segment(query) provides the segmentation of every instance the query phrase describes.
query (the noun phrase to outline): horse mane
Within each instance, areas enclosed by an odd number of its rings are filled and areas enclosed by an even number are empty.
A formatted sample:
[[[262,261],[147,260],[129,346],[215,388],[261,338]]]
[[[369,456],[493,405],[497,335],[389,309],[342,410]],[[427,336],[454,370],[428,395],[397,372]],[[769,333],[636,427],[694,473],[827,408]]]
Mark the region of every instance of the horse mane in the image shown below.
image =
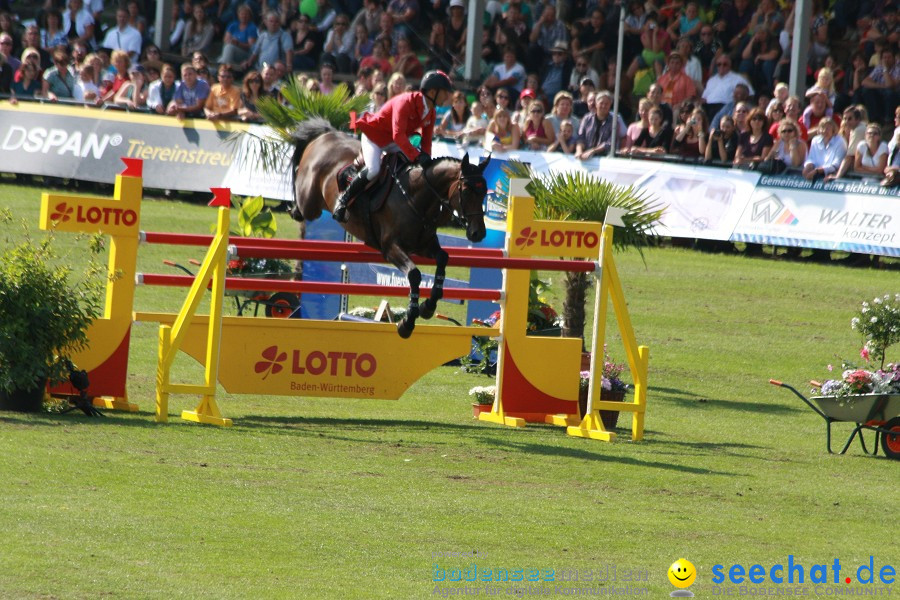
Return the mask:
[[[301,157],[307,146],[311,141],[324,134],[329,132],[336,131],[329,121],[319,116],[314,116],[299,123],[291,134],[291,138],[294,144],[294,151],[292,159],[293,169],[295,172]]]

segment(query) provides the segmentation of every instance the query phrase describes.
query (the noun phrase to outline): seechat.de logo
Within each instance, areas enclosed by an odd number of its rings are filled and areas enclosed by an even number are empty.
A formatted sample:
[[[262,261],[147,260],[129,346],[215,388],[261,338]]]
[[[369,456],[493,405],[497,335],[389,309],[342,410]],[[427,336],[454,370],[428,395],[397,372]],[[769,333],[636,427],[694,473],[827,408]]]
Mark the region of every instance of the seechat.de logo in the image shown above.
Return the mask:
[[[300,349],[292,349],[288,351],[281,351],[276,344],[264,349],[261,353],[262,360],[256,362],[254,369],[257,374],[262,374],[262,379],[266,379],[270,374],[274,375],[282,371],[285,366],[289,366],[291,374],[298,375],[324,375],[350,377],[371,377],[377,369],[377,360],[372,354],[346,351],[330,351],[314,350],[306,352]],[[291,359],[288,365],[283,365],[288,360],[289,352]]]
[[[51,213],[50,220],[57,222],[67,222],[69,221],[74,210],[73,208],[68,206],[64,201],[55,207],[55,212]]]

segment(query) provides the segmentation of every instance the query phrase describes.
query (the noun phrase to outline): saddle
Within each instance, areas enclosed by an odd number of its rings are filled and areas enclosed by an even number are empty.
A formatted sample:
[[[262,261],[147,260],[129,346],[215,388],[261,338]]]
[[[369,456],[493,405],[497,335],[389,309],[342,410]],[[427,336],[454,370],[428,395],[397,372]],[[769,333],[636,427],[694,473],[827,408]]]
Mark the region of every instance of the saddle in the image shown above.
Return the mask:
[[[403,152],[394,152],[386,155],[382,162],[378,177],[371,181],[354,201],[354,205],[362,201],[368,203],[370,213],[374,213],[380,210],[389,196],[395,183],[395,175],[399,174],[406,167],[411,164]],[[365,165],[361,153],[353,162],[347,165],[338,172],[337,179],[339,191],[344,192],[354,178]]]

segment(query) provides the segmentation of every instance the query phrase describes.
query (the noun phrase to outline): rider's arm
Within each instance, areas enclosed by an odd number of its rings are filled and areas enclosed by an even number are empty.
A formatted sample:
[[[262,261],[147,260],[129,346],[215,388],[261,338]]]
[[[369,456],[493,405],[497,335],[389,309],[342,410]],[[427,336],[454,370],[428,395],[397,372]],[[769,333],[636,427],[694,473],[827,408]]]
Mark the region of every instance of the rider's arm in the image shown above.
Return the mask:
[[[410,111],[417,110],[415,103],[414,96],[410,95],[406,102],[401,103],[394,105],[392,113],[392,139],[406,156],[410,161],[415,160],[419,153],[412,145],[409,140],[409,134],[407,127]],[[433,127],[429,129],[429,135],[427,145],[429,151],[431,146],[431,141],[430,137],[433,132]],[[426,146],[425,137],[425,132],[423,131],[422,143],[424,151]]]

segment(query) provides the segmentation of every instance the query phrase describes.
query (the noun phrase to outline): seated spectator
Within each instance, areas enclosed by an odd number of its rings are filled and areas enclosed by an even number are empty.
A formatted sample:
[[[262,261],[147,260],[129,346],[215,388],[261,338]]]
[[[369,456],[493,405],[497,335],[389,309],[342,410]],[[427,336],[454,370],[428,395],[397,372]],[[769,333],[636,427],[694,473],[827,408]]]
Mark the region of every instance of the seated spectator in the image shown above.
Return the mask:
[[[129,14],[126,8],[121,7],[116,10],[116,25],[107,30],[102,43],[103,47],[127,52],[130,60],[137,61],[140,56],[143,40],[140,32],[129,24]]]
[[[393,26],[399,36],[412,36],[418,25],[419,3],[415,0],[390,0],[386,6],[385,13],[392,17]],[[391,41],[395,43],[396,39]]]
[[[663,91],[659,84],[655,83],[648,88],[647,98],[651,103],[652,107],[658,107],[662,111],[665,122],[667,122],[673,129],[675,120],[672,106],[662,100],[663,96]]]
[[[520,95],[518,100],[519,108],[512,116],[512,122],[521,128],[524,127],[524,123],[528,118],[530,105],[536,100],[536,95],[535,90],[529,87],[524,90]]]
[[[684,68],[684,72],[690,77],[694,84],[695,88],[694,95],[701,96],[704,89],[704,85],[703,70],[699,59],[693,55],[693,46],[689,38],[682,38],[676,44],[676,51],[682,56]]]
[[[884,179],[881,180],[881,185],[887,187],[892,187],[900,184],[900,107],[896,107],[894,115],[894,133],[888,145],[889,152],[887,165],[884,171]]]
[[[704,91],[704,98],[707,104],[707,115],[717,106],[720,107],[713,113],[712,122],[717,124],[723,115],[733,115],[735,108],[739,103],[746,102],[752,94],[751,88],[739,74],[731,72],[721,73],[728,70],[728,56],[722,56],[716,62],[719,74],[710,78]],[[723,92],[730,88],[730,95],[726,101]]]
[[[448,50],[453,54],[462,55],[465,49],[467,34],[467,24],[465,16],[465,2],[462,0],[451,0],[447,9],[449,15],[444,21]]]
[[[836,93],[833,74],[830,68],[826,67],[822,67],[817,74],[816,83],[806,90],[806,97],[810,98],[817,93],[823,93],[826,97],[828,108],[827,115],[832,117],[833,109],[836,99]]]
[[[475,99],[470,106],[470,114],[463,132],[467,143],[476,143],[483,139],[489,123],[483,104],[479,101]]]
[[[31,25],[26,28],[23,38],[23,44],[26,50],[32,50],[38,53],[39,57],[39,67],[42,72],[51,67],[53,63],[51,54],[41,47],[40,36],[40,31],[36,25]]]
[[[146,107],[149,91],[145,71],[141,65],[135,64],[129,68],[129,81],[125,82],[119,89],[113,99],[113,103],[130,108],[140,109]]]
[[[706,153],[708,125],[704,111],[700,107],[692,108],[689,103],[686,107],[688,117],[686,122],[678,125],[675,130],[670,147],[670,152],[687,159],[704,157]]]
[[[212,121],[223,120],[234,120],[238,118],[238,113],[242,106],[241,99],[241,90],[234,85],[234,73],[228,65],[220,65],[218,69],[218,78],[219,82],[211,87],[210,92],[205,102],[204,111],[206,118]]]
[[[141,9],[137,0],[131,0],[127,2],[126,8],[128,12],[128,21],[129,25],[136,29],[141,35],[143,42],[147,43],[151,41],[146,17],[141,14]]]
[[[559,152],[565,154],[574,154],[576,149],[577,136],[572,121],[566,119],[561,122],[559,132],[556,133],[556,139],[547,149],[548,152]]]
[[[100,98],[100,90],[94,80],[94,67],[89,64],[85,64],[79,72],[78,77],[73,92],[73,100],[87,104],[95,104],[99,102]]]
[[[852,171],[859,175],[881,177],[884,173],[888,163],[889,152],[888,145],[882,140],[881,127],[875,123],[870,123],[866,129],[866,140],[859,143],[854,153],[848,153],[843,160],[837,172],[826,176],[825,181],[844,177],[848,172]]]
[[[655,14],[651,13],[644,22],[641,28],[640,39],[642,49],[632,62],[626,72],[626,76],[633,81],[640,70],[651,69],[651,82],[661,77],[666,57],[670,53],[671,41],[665,30],[659,27]]]
[[[761,109],[755,107],[748,115],[749,130],[740,134],[738,148],[734,160],[734,167],[751,167],[760,162],[769,154],[774,142],[768,131],[768,125],[765,115]]]
[[[251,9],[247,4],[242,4],[237,8],[236,19],[229,24],[224,34],[222,50],[217,62],[221,64],[238,65],[251,56],[252,49],[258,38],[259,33],[256,25],[253,21],[253,14]]]
[[[839,130],[839,134],[843,137],[847,145],[848,150],[854,149],[862,142],[866,140],[866,129],[867,123],[863,115],[863,110],[856,106],[849,106],[844,111]]]
[[[321,61],[334,64],[337,70],[342,73],[351,73],[353,65],[355,36],[353,31],[350,27],[349,15],[341,14],[336,16],[333,27],[326,34]]]
[[[702,21],[700,17],[698,4],[695,2],[688,2],[682,14],[672,20],[667,30],[667,32],[674,43],[683,38],[688,38],[688,42],[697,40],[702,26]]]
[[[692,52],[699,60],[704,74],[704,81],[706,81],[712,72],[716,70],[713,66],[716,60],[722,54],[722,44],[713,26],[709,24],[703,24],[700,31],[699,41],[695,42]]]
[[[573,112],[580,120],[587,114],[594,112],[595,108],[594,103],[596,88],[595,81],[584,77],[581,82],[579,88],[579,94],[573,105]]]
[[[529,57],[524,65],[531,70],[537,70],[541,64],[548,60],[553,49],[557,44],[564,43],[568,49],[569,37],[568,30],[562,20],[558,19],[556,13],[556,7],[550,4],[545,4],[540,17],[534,24],[529,36]]]
[[[808,131],[816,128],[820,120],[833,118],[832,112],[828,102],[825,92],[815,92],[810,98],[810,105],[802,112],[801,121]],[[839,122],[841,118],[833,116]]]
[[[161,75],[159,80],[150,85],[148,92],[147,107],[152,111],[160,115],[166,114],[167,108],[174,99],[174,95],[180,82],[176,82],[176,73],[173,67],[168,64],[164,64],[161,69]]]
[[[407,91],[407,79],[400,73],[393,73],[386,84],[388,97],[389,100]]]
[[[85,8],[83,0],[68,0],[67,9],[63,14],[63,29],[66,33],[70,45],[76,42],[81,42],[90,47],[94,48],[95,22],[94,18],[90,12]]]
[[[676,106],[686,101],[690,101],[697,97],[697,88],[693,81],[684,70],[684,58],[677,52],[669,53],[668,68],[660,77],[656,82],[663,91],[663,101],[672,106]]]
[[[766,116],[772,121],[772,117],[770,113],[775,105],[780,103],[782,107],[782,112],[789,96],[789,89],[787,84],[783,82],[778,82],[775,86],[773,95],[766,108]],[[773,125],[777,126],[777,120]],[[784,116],[778,118],[779,121]]]
[[[42,90],[41,95],[55,102],[58,98],[69,99],[74,98],[76,82],[76,78],[69,66],[69,60],[68,53],[63,49],[56,49],[53,54],[53,60],[54,66],[46,71],[43,76]]]
[[[435,129],[435,134],[444,137],[455,139],[462,137],[467,122],[471,114],[469,110],[464,92],[456,90],[452,96],[450,110],[446,112],[438,125]]]
[[[580,70],[578,78],[571,81],[568,90],[577,92],[577,86],[583,76],[592,77],[595,81],[599,78],[598,74],[591,65],[601,66],[606,63],[607,53],[612,53],[616,47],[617,39],[615,31],[618,27],[607,26],[603,10],[598,7],[590,11],[589,17],[582,25],[578,34],[572,38],[572,49],[575,59],[576,69]],[[584,66],[579,67],[580,61]]]
[[[493,69],[491,73],[484,82],[484,87],[493,90],[501,87],[513,90],[517,94],[521,93],[524,83],[526,75],[525,68],[516,60],[516,51],[514,46],[509,45],[504,48],[503,55],[503,62],[496,65]]]
[[[512,123],[510,114],[507,109],[498,107],[495,112],[487,128],[484,144],[485,149],[491,152],[505,152],[518,149],[520,140],[520,131],[517,125]]]
[[[68,41],[66,32],[62,27],[62,15],[57,9],[53,8],[43,13],[42,22],[40,33],[41,46],[45,51],[50,52],[59,47],[68,47]]]
[[[597,94],[595,99],[596,109],[594,113],[586,116],[582,121],[578,135],[578,139],[575,156],[580,160],[586,160],[595,155],[609,152],[614,136],[616,137],[616,148],[624,147],[624,139],[627,128],[621,117],[611,112],[613,102],[611,93],[607,91],[602,91]]]
[[[790,96],[785,104],[785,118],[788,118],[797,123],[800,129],[800,137],[808,146],[810,140],[807,128],[806,128],[801,119],[803,110],[801,100],[795,96]]]
[[[359,10],[353,19],[352,28],[355,33],[359,32],[358,27],[361,24],[365,26],[367,32],[374,32],[379,29],[381,16],[383,12],[382,4],[380,0],[365,0],[363,8]]]
[[[572,62],[568,57],[568,50],[566,42],[557,42],[552,48],[550,53],[551,59],[544,64],[541,72],[539,88],[546,97],[552,98],[560,91],[565,89],[570,77],[573,66]]]
[[[665,121],[662,110],[657,107],[650,107],[648,114],[648,126],[643,128],[631,147],[625,151],[630,155],[651,154],[663,154],[668,153],[672,138],[673,132],[669,123]]]
[[[522,136],[525,149],[540,152],[545,151],[547,147],[556,140],[556,135],[551,124],[544,116],[544,105],[540,102],[536,101],[531,103],[528,111],[529,115],[523,125]]]
[[[203,110],[211,89],[208,83],[198,78],[196,69],[191,65],[186,63],[181,66],[182,82],[175,91],[172,102],[167,107],[167,114],[175,116],[180,120],[187,118],[202,118],[204,114]]]
[[[744,133],[750,131],[749,115],[752,109],[751,105],[747,102],[740,102],[735,107],[732,116],[734,120],[735,128],[739,136]]]
[[[587,79],[595,84],[600,81],[600,75],[591,65],[587,58],[577,57],[572,70],[567,88],[574,96],[580,96],[580,87],[582,82]]]
[[[192,11],[192,18],[187,22],[181,48],[181,55],[184,57],[190,57],[196,52],[208,53],[212,43],[215,30],[213,23],[208,18],[205,10],[201,4],[194,4]]]
[[[432,24],[428,47],[428,57],[425,64],[426,70],[441,70],[447,72],[451,72],[455,62],[454,57],[449,48],[444,23],[440,21],[435,21]]]
[[[354,36],[353,57],[354,63],[357,67],[364,58],[371,56],[374,45],[373,41],[369,38],[367,29],[363,23],[355,25]]]
[[[266,29],[260,33],[249,57],[241,63],[241,69],[246,70],[252,65],[261,72],[265,64],[273,65],[276,61],[284,59],[286,65],[292,64],[294,48],[290,33],[282,29],[278,14],[272,11],[266,14],[264,22]],[[309,18],[305,17],[305,27],[308,32]]]
[[[398,40],[396,57],[392,58],[393,68],[394,72],[398,72],[410,79],[416,80],[421,79],[424,74],[424,68],[418,57],[413,50],[409,39],[404,37]]]
[[[245,76],[242,83],[241,98],[241,106],[238,111],[238,115],[241,120],[247,122],[262,122],[262,117],[257,110],[257,103],[262,96],[262,77],[258,71],[250,71]]]
[[[0,33],[0,57],[2,57],[2,61],[9,66],[12,71],[16,71],[21,64],[21,60],[15,56],[12,49],[14,45],[14,40],[8,33]]]
[[[554,130],[554,135],[559,133],[560,123],[564,120],[569,120],[577,131],[581,120],[574,116],[573,111],[574,104],[573,99],[570,93],[566,91],[560,91],[555,95],[551,114],[547,118]]]
[[[377,69],[386,75],[390,75],[392,71],[391,65],[388,59],[389,54],[385,47],[387,40],[380,40],[375,42],[372,55],[363,59],[360,63],[360,68],[364,69],[367,68]]]
[[[729,164],[733,163],[739,143],[739,136],[736,131],[733,117],[729,115],[724,115],[720,120],[718,128],[712,131],[706,150],[705,158],[709,161],[723,162]]]
[[[738,70],[747,75],[752,84],[759,90],[767,90],[771,91],[774,87],[774,76],[775,68],[781,55],[781,48],[777,40],[765,26],[760,26],[755,29],[753,36],[743,49],[741,55],[741,61]]]
[[[900,64],[896,60],[896,53],[890,46],[886,46],[881,53],[881,61],[862,82],[861,87],[853,101],[858,104],[861,100],[869,110],[871,120],[877,122],[883,122],[900,101]]]
[[[114,69],[112,78],[103,77],[100,87],[102,94],[102,102],[111,102],[119,90],[129,79],[128,70],[130,69],[131,63],[128,53],[122,50],[114,50],[111,58]]]
[[[821,176],[825,176],[836,173],[847,152],[846,145],[842,137],[838,135],[838,124],[832,119],[821,119],[818,128],[819,135],[815,136],[811,143],[809,153],[803,167],[803,176],[810,181]]]
[[[801,168],[806,158],[807,152],[806,145],[799,136],[799,127],[796,122],[785,118],[776,123],[778,127],[779,138],[773,145],[764,159],[779,163],[784,166],[774,168],[775,172],[781,172],[788,168]]]
[[[784,104],[781,102],[776,100],[773,102],[769,102],[768,107],[765,114],[769,123],[771,123],[769,130],[769,134],[776,140],[778,139],[778,131],[780,127],[780,121],[785,118],[786,114],[784,108]]]
[[[315,14],[311,22],[311,27],[318,35],[319,39],[324,39],[325,34],[332,29],[334,23],[337,17],[337,12],[331,5],[329,0],[315,0],[316,7]]]
[[[38,74],[38,68],[35,63],[37,61],[23,61],[18,70],[14,81],[11,86],[11,94],[9,100],[11,104],[16,104],[19,99],[34,98],[40,94],[42,88],[42,84]]]

